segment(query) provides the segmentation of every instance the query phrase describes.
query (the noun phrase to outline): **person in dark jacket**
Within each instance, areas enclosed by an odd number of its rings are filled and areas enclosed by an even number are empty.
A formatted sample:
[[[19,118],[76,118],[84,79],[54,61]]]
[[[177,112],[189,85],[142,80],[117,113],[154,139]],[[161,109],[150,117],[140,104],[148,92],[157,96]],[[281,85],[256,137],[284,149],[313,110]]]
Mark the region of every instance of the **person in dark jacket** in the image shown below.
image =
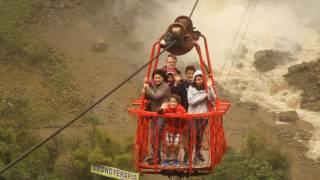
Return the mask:
[[[150,109],[153,113],[158,111],[165,100],[170,94],[170,89],[168,84],[167,83],[167,77],[166,72],[160,69],[159,69],[154,72],[152,76],[153,82],[151,86],[149,84],[146,80],[142,91],[146,98],[150,100]],[[149,156],[145,159],[149,164],[160,163],[160,155],[161,145],[160,145],[163,127],[164,125],[164,120],[160,118],[154,118],[151,122],[151,141],[152,147],[150,156]],[[157,154],[155,154],[155,151],[157,151]]]
[[[175,81],[173,86],[171,89],[172,94],[176,94],[181,97],[181,105],[187,110],[189,105],[187,96],[187,92],[190,85],[192,84],[193,80],[193,75],[196,70],[194,66],[190,65],[191,66],[187,66],[185,70],[186,79],[183,79],[181,75],[180,74],[176,74],[175,77]]]
[[[193,83],[193,76],[196,70],[195,66],[191,65],[190,65],[186,67],[185,70],[185,75],[186,77],[182,83],[185,88],[188,89],[191,84]]]
[[[168,84],[170,88],[171,91],[175,83],[175,77],[176,73],[172,71],[167,71],[167,73],[166,73],[168,77]]]
[[[181,75],[177,74],[175,77],[175,81],[174,85],[171,90],[172,94],[176,94],[181,97],[181,105],[187,110],[189,106],[188,98],[187,96],[187,92],[190,86],[192,85],[193,81],[193,76],[196,70],[195,66],[191,65],[190,65],[185,68],[185,73],[186,77],[184,80]],[[183,135],[184,155],[184,163],[187,163],[189,159],[188,153],[190,138],[190,132],[189,128],[190,128],[192,123],[188,122],[186,122],[186,126],[187,128],[184,134]]]

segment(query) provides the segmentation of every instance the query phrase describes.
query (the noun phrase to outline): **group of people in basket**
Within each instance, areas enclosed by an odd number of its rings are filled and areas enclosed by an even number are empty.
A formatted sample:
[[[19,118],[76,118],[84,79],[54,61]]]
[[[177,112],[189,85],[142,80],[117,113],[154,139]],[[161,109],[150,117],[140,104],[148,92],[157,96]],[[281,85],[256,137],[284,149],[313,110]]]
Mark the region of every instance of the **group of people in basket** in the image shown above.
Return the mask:
[[[145,79],[142,91],[144,95],[150,102],[147,110],[161,114],[168,113],[177,114],[177,117],[185,113],[204,113],[208,112],[208,103],[211,103],[214,107],[216,96],[212,81],[208,77],[208,81],[204,82],[203,77],[203,72],[200,70],[196,70],[195,66],[186,66],[185,71],[186,79],[182,78],[181,72],[176,68],[177,58],[175,55],[169,54],[166,58],[166,64],[163,68],[155,70],[152,75],[152,80]],[[201,152],[203,137],[203,135],[208,124],[208,118],[193,119],[192,121],[185,121],[178,118],[165,118],[161,117],[151,120],[151,150],[150,155],[145,158],[145,162],[151,165],[155,164],[172,165],[177,165],[181,164],[178,157],[180,152],[179,143],[183,137],[183,146],[184,150],[183,163],[188,165],[190,155],[188,150],[190,138],[190,128],[194,128],[195,134],[195,153],[193,162],[196,163],[205,161],[205,157]],[[161,148],[165,148],[165,157],[161,157]],[[161,144],[164,139],[166,146],[164,147]],[[205,83],[207,86],[207,92],[205,89]],[[185,130],[181,134],[181,129]]]

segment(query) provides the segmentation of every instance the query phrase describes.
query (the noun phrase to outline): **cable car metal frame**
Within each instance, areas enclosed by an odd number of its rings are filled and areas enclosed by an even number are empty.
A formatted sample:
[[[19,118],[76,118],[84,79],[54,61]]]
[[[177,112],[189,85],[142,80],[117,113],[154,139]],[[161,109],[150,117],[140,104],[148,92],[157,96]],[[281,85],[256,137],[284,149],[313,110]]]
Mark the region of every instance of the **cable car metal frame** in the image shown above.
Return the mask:
[[[177,176],[182,177],[196,175],[202,175],[211,173],[214,168],[221,160],[226,150],[227,144],[225,139],[225,135],[223,127],[223,116],[228,110],[230,106],[229,102],[217,98],[214,107],[210,102],[208,105],[209,113],[201,113],[193,114],[187,113],[183,115],[167,114],[159,114],[156,112],[150,112],[145,110],[148,100],[147,101],[143,95],[140,98],[133,100],[132,104],[136,106],[127,110],[138,118],[138,123],[136,133],[136,137],[133,149],[133,157],[135,165],[138,171],[143,174],[161,174],[171,176]],[[179,164],[179,166],[166,166],[156,163],[152,165],[144,162],[144,158],[149,154],[149,150],[152,143],[154,144],[156,152],[160,148],[161,142],[151,142],[150,131],[152,131],[149,125],[151,121],[157,121],[158,117],[167,118],[178,118],[192,125],[188,129],[190,138],[188,144],[189,162],[186,164]],[[207,147],[206,148],[206,162],[201,164],[195,164],[193,161],[195,138],[196,129],[194,127],[194,120],[201,118],[208,119],[208,124],[206,128]],[[203,73],[203,78],[204,82],[209,78],[214,82],[213,71],[206,38],[204,35],[200,34],[200,36],[203,40],[206,54],[206,64],[201,51],[200,45],[195,41],[193,43],[199,57],[200,68]],[[161,48],[161,38],[152,45],[150,56],[150,63],[147,70],[146,77],[149,79],[152,72],[157,69],[159,61],[159,55]],[[159,158],[155,152],[155,159]],[[151,61],[156,57],[154,64]],[[205,83],[205,89],[207,90],[207,86]],[[159,135],[159,131],[155,133]]]

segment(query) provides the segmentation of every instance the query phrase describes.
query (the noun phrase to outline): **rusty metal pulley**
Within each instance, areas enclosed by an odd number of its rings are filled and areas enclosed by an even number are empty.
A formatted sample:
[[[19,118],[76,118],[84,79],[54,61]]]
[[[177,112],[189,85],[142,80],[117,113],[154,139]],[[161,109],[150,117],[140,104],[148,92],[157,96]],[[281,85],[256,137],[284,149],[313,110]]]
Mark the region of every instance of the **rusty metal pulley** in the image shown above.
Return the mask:
[[[176,41],[176,43],[171,47],[168,50],[166,50],[175,55],[183,55],[189,52],[194,46],[194,42],[195,42],[199,39],[200,33],[199,31],[194,31],[195,27],[194,29],[192,21],[188,16],[180,16],[175,19],[174,23],[169,26],[166,32],[162,37],[160,43],[162,48],[165,48],[174,41]]]

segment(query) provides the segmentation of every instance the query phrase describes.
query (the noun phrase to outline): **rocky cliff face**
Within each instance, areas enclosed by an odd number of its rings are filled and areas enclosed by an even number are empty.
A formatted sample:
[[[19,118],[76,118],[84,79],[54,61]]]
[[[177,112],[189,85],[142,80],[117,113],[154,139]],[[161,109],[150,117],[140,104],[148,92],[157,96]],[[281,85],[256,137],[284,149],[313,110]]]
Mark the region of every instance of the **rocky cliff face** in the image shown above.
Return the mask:
[[[261,72],[266,72],[274,69],[278,66],[288,63],[288,62],[296,60],[296,58],[289,52],[271,49],[269,50],[261,50],[256,52],[254,56],[254,64],[253,64],[258,71]]]
[[[315,61],[308,63],[304,63],[292,66],[288,69],[288,73],[284,75],[285,78],[289,85],[291,85],[300,89],[303,91],[302,97],[301,108],[310,110],[315,111],[320,111],[320,58]]]

